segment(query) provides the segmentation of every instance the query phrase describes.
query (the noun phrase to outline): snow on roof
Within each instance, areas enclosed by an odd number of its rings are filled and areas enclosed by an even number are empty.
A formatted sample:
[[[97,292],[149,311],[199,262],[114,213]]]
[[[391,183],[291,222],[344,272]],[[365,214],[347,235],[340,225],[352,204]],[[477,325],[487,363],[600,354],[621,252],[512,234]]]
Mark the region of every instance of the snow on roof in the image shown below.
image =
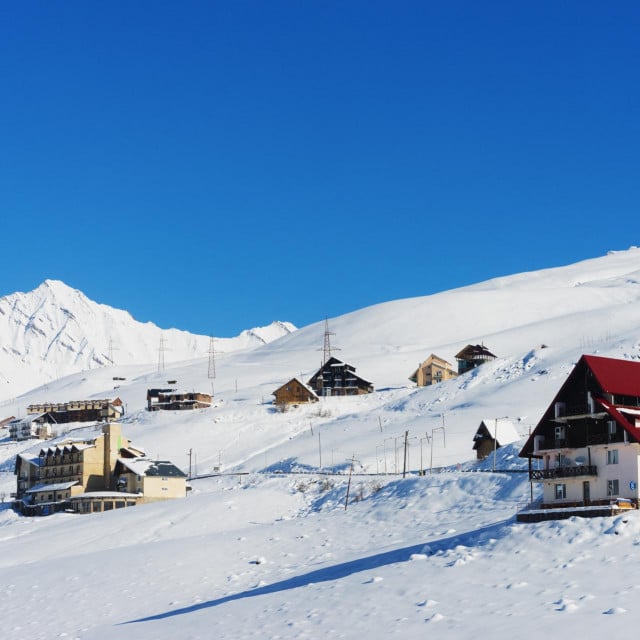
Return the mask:
[[[93,492],[86,492],[72,497],[71,500],[76,500],[82,498],[115,498],[119,497],[126,498],[137,498],[141,497],[141,494],[127,493],[123,492],[111,491],[95,491]]]
[[[140,476],[144,475],[149,476],[163,476],[186,477],[186,474],[182,471],[170,461],[152,460],[148,458],[118,458],[118,462],[135,474]]]
[[[520,435],[518,434],[517,430],[511,421],[500,418],[498,419],[483,419],[482,422],[492,438],[498,441],[503,446],[514,442],[520,439]]]
[[[33,413],[21,418],[16,418],[7,423],[7,426],[17,426],[30,424],[39,418],[45,415],[45,413]]]
[[[70,481],[61,483],[47,484],[42,483],[35,485],[31,488],[26,491],[26,493],[35,493],[47,491],[58,491],[65,490],[79,483],[77,480],[75,481]]]

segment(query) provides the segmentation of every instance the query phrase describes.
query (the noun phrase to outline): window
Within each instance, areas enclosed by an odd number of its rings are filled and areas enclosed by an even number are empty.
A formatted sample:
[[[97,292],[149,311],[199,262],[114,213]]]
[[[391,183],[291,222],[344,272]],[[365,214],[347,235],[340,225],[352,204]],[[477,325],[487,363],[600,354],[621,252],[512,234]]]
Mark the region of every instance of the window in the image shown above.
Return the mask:
[[[618,464],[619,462],[619,451],[615,449],[609,449],[611,450],[607,450],[607,463],[608,465],[613,464]]]
[[[607,480],[607,496],[617,496],[619,493],[619,479]]]
[[[566,485],[564,484],[556,484],[555,487],[555,499],[560,500],[562,499],[566,499]]]

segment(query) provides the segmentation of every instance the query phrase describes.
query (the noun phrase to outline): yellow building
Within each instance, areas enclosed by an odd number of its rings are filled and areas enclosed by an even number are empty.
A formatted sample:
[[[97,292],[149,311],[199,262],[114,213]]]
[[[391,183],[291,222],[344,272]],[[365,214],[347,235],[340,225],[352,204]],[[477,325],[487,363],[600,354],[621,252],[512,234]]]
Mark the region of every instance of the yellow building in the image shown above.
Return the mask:
[[[457,377],[457,372],[453,369],[451,364],[436,355],[432,354],[423,362],[422,362],[409,378],[413,382],[420,386],[427,386]]]
[[[122,435],[121,426],[115,422],[103,425],[101,434],[94,437],[62,439],[38,450],[18,455],[16,461],[17,488],[14,508],[26,515],[45,515],[59,511],[68,510],[85,513],[129,506],[155,499],[155,489],[150,482],[148,500],[144,494],[145,487],[126,489],[118,480],[116,469],[118,462],[130,459],[144,459],[144,452],[132,446],[129,440]],[[173,487],[159,494],[178,498],[179,491]],[[183,494],[186,492],[186,475],[182,474]]]
[[[138,458],[120,458],[116,465],[115,474],[118,488],[129,493],[143,495],[142,502],[149,502],[182,497],[186,496],[186,483],[187,475],[172,463],[168,461],[151,460],[145,457]]]

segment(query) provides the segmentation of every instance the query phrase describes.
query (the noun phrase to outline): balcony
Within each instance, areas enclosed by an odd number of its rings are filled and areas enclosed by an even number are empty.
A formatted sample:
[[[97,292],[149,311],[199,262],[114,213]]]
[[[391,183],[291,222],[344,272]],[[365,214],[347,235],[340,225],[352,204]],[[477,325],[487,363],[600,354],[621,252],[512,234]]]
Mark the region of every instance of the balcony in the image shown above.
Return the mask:
[[[573,465],[571,466],[565,466],[548,469],[536,470],[531,470],[530,475],[530,480],[535,481],[540,481],[553,479],[579,477],[582,476],[597,476],[597,467],[594,465]]]

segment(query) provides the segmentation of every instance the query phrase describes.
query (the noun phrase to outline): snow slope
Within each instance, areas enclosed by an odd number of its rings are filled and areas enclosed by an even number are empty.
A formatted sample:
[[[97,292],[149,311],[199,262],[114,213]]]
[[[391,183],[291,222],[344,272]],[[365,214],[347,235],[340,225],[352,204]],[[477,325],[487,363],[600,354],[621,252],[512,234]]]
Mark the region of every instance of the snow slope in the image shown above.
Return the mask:
[[[17,415],[32,401],[113,394],[113,376],[125,377],[117,391],[128,407],[122,430],[151,456],[169,457],[186,471],[191,449],[194,475],[206,475],[219,465],[232,475],[197,478],[187,499],[92,516],[61,514],[41,519],[22,519],[7,509],[0,510],[1,565],[4,593],[0,609],[3,638],[159,639],[190,638],[381,638],[390,636],[451,638],[619,634],[626,638],[638,620],[636,572],[640,570],[640,518],[636,511],[623,517],[516,525],[513,515],[532,491],[517,453],[522,441],[498,450],[498,457],[479,464],[473,462],[472,439],[481,419],[508,418],[523,437],[536,422],[582,352],[636,359],[640,356],[640,250],[633,249],[566,267],[500,279],[428,297],[386,303],[329,320],[338,357],[356,366],[359,374],[375,383],[376,391],[368,396],[322,399],[319,403],[280,413],[270,403],[270,393],[293,375],[306,379],[320,364],[323,321],[250,351],[221,353],[214,381],[208,377],[208,357],[168,365],[161,375],[153,365],[125,364],[71,374],[0,405],[1,414]],[[499,359],[454,380],[417,390],[406,378],[431,351],[450,360],[464,344],[483,341]],[[215,407],[198,412],[144,412],[146,388],[177,378],[181,387],[215,391]],[[30,445],[0,441],[0,491],[12,492],[15,481],[11,472],[15,454]],[[404,434],[408,434],[408,475],[402,479]],[[346,511],[347,472],[353,459],[354,472]]]

